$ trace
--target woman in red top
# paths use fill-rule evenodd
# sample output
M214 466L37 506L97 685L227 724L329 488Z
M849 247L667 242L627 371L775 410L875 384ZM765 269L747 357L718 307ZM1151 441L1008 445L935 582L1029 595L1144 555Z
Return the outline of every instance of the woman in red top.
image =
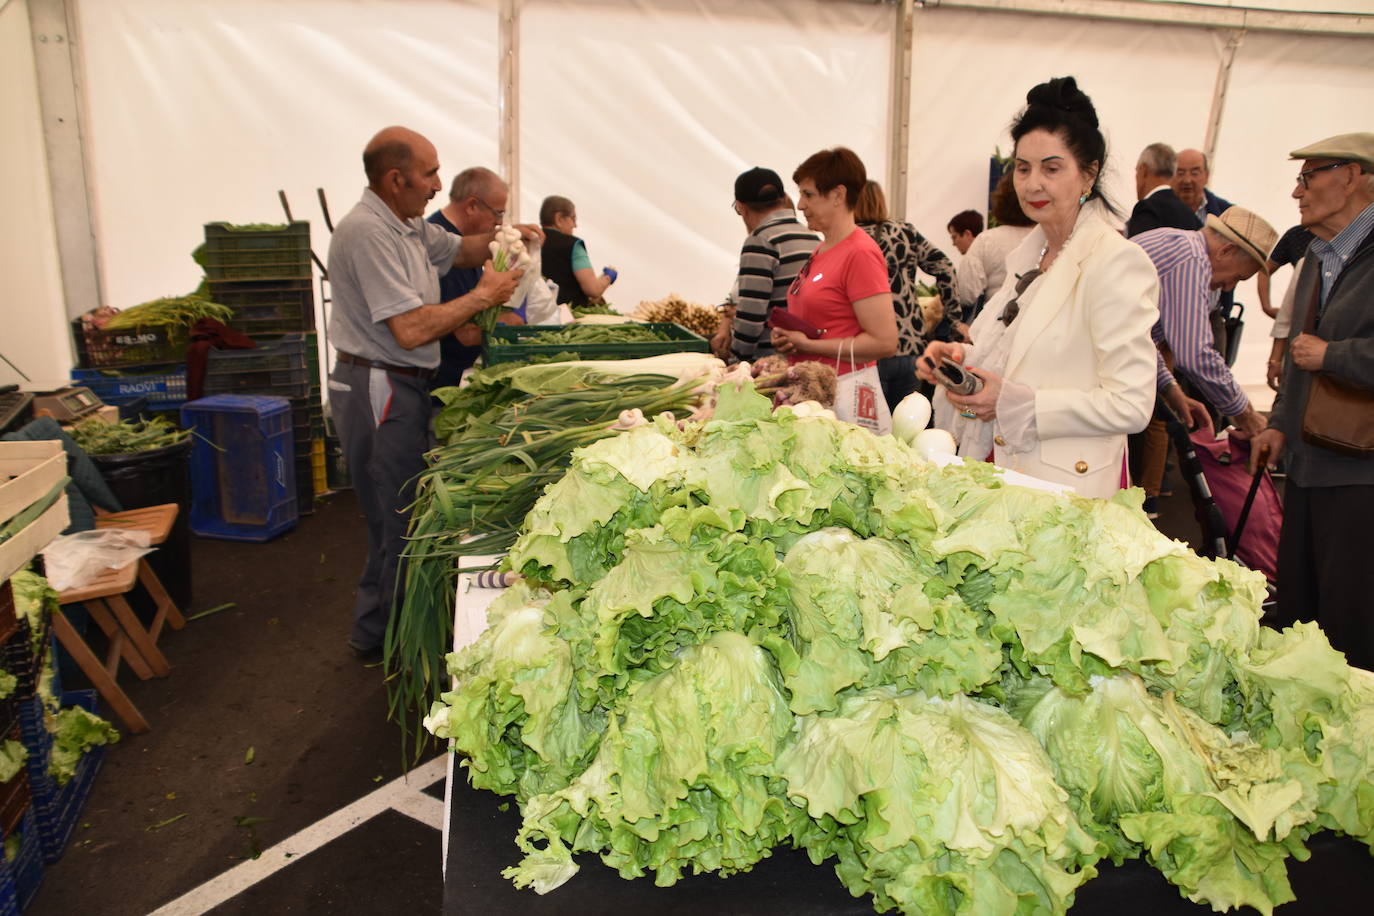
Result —
M771 335L773 346L792 361L818 360L835 367L840 375L874 364L877 359L894 355L899 341L885 259L875 241L855 223L854 209L868 176L862 162L852 150L841 147L816 153L803 162L792 175L800 190L798 207L810 227L824 236L788 292L787 311L824 330L824 335L814 340L801 331L773 328Z

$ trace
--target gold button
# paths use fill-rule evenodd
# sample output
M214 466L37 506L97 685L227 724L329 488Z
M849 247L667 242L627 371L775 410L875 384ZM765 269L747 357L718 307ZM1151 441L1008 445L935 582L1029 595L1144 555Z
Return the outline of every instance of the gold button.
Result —
M997 446L1001 447L1005 447L1006 445L1004 438L999 435L995 437L994 441Z
M1087 462L1080 460L1075 465L1075 471L1080 474L1086 474L1090 468Z

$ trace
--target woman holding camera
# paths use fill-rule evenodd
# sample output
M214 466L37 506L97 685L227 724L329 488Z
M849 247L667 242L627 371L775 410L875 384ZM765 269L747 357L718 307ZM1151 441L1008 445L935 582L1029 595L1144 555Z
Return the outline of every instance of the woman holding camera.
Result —
M995 461L998 465L1072 487L1082 496L1107 497L1125 484L1126 436L1145 427L1155 401L1155 348L1149 333L1158 316L1158 277L1143 249L1123 238L1104 217L1108 209L1099 185L1107 150L1092 103L1069 76L1035 86L1027 95L1027 107L1013 126L1015 191L1023 211L1037 225L1007 258L1007 277L970 329L971 344L932 342L918 362L917 375L944 388L936 393L936 423L956 436L960 455ZM976 376L981 389L964 395L949 390L950 376Z

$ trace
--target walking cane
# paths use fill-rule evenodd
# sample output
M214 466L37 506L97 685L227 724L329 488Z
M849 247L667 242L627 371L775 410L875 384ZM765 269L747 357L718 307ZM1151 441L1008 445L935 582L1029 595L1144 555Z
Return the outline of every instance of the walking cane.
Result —
M1270 452L1270 445L1266 443L1260 448L1255 464L1255 469L1249 489L1232 536L1227 558L1234 560L1236 551L1259 487L1265 473Z

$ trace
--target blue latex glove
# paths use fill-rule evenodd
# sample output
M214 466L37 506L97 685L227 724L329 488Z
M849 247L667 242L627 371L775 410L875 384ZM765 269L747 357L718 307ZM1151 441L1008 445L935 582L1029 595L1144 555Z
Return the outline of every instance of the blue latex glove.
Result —
M618 277L618 271L612 267L605 267L603 270L603 274L608 277L612 285Z

